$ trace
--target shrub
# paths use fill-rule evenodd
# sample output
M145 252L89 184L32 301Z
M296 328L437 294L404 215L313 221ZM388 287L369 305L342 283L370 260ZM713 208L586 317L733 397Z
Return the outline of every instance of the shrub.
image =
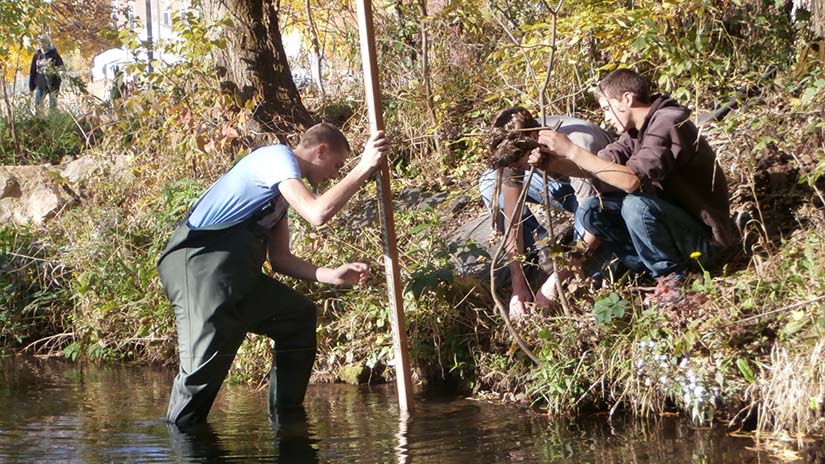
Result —
M66 318L72 305L67 285L69 274L65 267L53 260L54 249L35 237L35 232L28 228L7 227L0 228L0 350L29 343L47 335L63 333L67 327Z
M76 156L86 147L75 119L70 113L62 112L53 112L42 118L30 116L18 119L14 124L15 135L19 145L19 152L15 148L7 119L0 119L0 164L22 165L26 164L59 163L65 156Z

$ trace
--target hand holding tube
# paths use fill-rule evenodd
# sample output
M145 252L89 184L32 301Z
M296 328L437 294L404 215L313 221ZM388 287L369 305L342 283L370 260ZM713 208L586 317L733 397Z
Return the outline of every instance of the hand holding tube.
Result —
M539 144L554 155L564 158L571 159L574 153L575 145L570 140L566 134L552 130L540 130L538 140Z

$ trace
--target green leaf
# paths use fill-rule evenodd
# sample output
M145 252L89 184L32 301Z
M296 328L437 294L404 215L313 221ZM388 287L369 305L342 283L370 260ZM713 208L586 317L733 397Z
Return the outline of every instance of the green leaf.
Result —
M736 363L737 367L742 375L748 383L752 383L755 381L755 377L754 373L749 364L748 361L742 358L737 358Z
M139 337L145 337L149 335L150 331L150 326L146 325L141 325L138 330L136 336Z
M796 318L794 314L792 314L792 318L781 330L782 335L787 338L792 336L799 332L806 326L809 321L807 317Z
M613 316L617 319L624 317L625 311L625 307L627 306L627 302L626 301L622 301L614 307L613 312Z
M415 298L420 298L424 291L430 289L435 289L440 282L447 283L451 283L453 280L453 274L449 269L442 268L438 269L420 272L413 275L409 285L409 289Z
M647 42L647 38L644 36L639 36L634 42L631 48L632 52L639 52L643 50L647 47L648 43Z
M79 342L74 342L66 347L63 351L64 356L74 362L78 357L81 351L81 347Z
M610 323L614 319L618 319L624 316L626 308L629 304L627 301L623 299L615 292L602 299L595 302L593 309L594 317L597 323L602 324Z
M414 235L419 233L430 228L432 226L429 224L424 223L426 224L421 224L417 226L410 230L409 235Z
M606 300L598 300L594 305L593 311L596 322L602 324L609 322L610 318L609 303L606 302Z

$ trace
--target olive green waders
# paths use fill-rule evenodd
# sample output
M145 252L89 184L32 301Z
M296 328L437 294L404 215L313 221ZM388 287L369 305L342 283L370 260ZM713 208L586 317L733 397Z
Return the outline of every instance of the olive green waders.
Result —
M267 233L252 219L217 230L195 230L188 227L185 220L175 231L159 261L158 269L162 283L176 315L180 364L179 372L174 381L166 420L179 426L204 422L239 347L247 332L265 335L275 340L272 370L270 374L269 407L272 414L276 408L298 407L303 401L316 353L316 308L308 298L262 273L261 267L266 256Z

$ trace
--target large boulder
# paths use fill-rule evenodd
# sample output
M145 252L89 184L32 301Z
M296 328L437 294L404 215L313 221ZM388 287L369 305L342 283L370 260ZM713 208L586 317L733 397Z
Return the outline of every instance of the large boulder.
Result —
M107 156L99 153L88 152L88 155L66 162L60 166L62 176L75 192L82 192L88 184L93 182L98 178L104 178L109 182L128 184L135 180L135 176L131 169L132 163L132 157L128 155Z
M495 252L498 244L490 243L494 233L492 226L492 221L489 213L483 212L463 224L446 239L454 251L452 258L458 275L464 277L475 277L483 280L489 274L490 258Z
M39 225L61 211L75 206L79 203L87 184L102 176L113 181L127 183L133 181L133 174L130 168L131 158L125 155L110 157L88 155L57 166L49 165L21 166L0 166L0 224L22 225L27 224Z
M48 165L36 165L34 166L0 166L0 224L9 224L18 225L31 224L40 225L47 219L63 209L74 205L77 201L77 197L62 178L60 168Z

